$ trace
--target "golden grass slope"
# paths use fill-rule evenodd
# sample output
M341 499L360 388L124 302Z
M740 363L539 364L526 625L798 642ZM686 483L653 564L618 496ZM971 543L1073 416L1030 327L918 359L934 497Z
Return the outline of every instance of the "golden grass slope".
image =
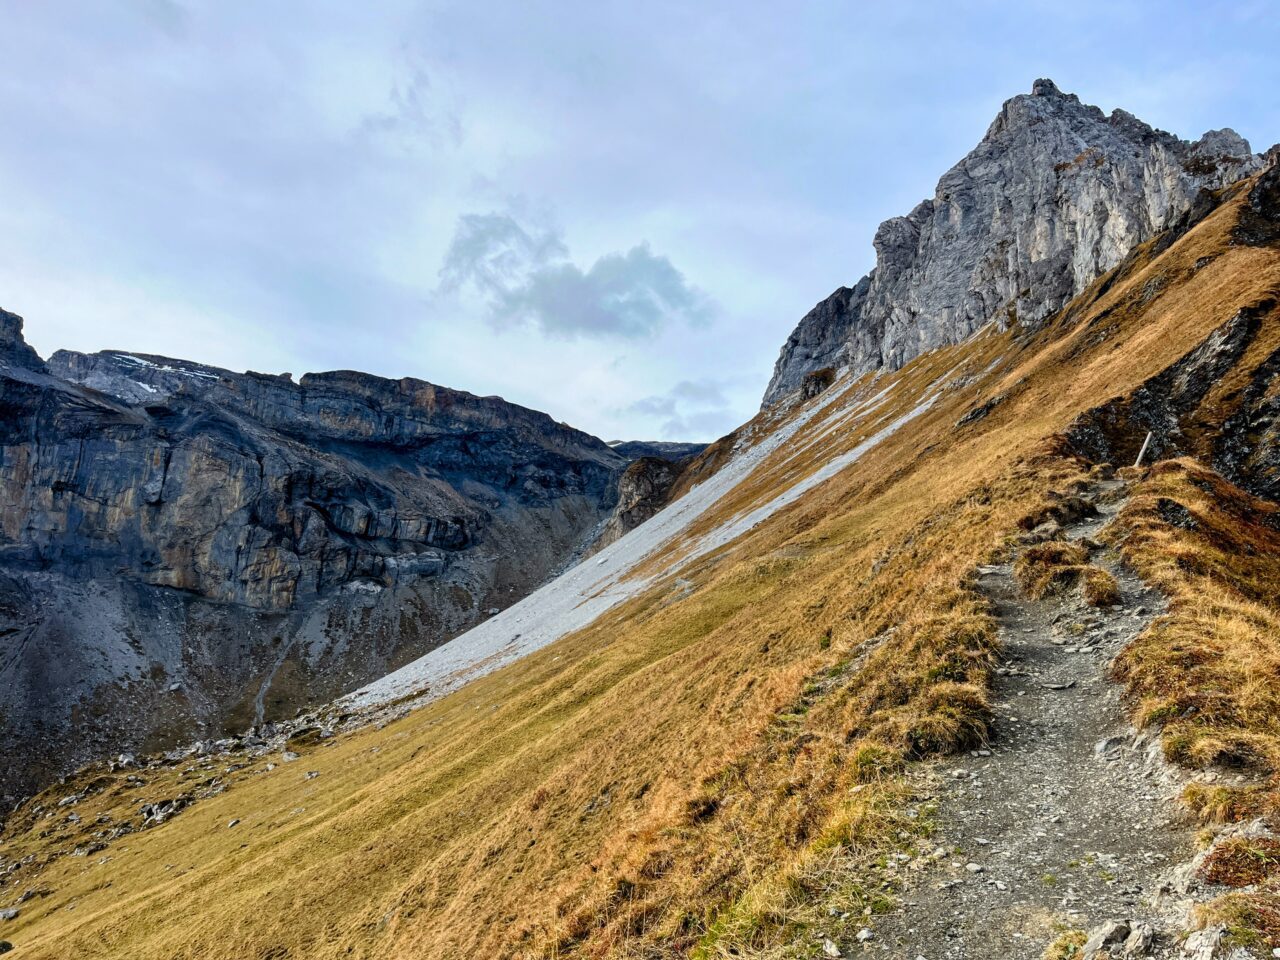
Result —
M844 936L821 906L837 902L854 916L882 907L892 892L871 881L867 863L927 830L927 812L906 795L896 771L916 758L978 742L986 731L985 689L995 633L971 578L975 565L1002 555L1022 518L1044 508L1046 493L1080 479L1088 467L1064 454L1059 434L1080 413L1130 390L1192 349L1234 312L1280 290L1280 256L1275 249L1230 245L1238 198L1157 257L1149 246L1039 334L984 332L966 344L923 356L901 371L851 387L867 399L890 387L875 415L848 429L818 419L704 519L695 536L767 500L934 395L932 407L842 472L729 545L679 569L656 557L663 579L587 628L394 723L303 748L303 758L265 770L266 757L236 771L204 763L147 773L141 786L112 774L72 811L52 805L70 786L36 799L11 818L0 841L0 858L21 864L0 888L0 907L28 888L51 891L26 901L0 933L26 958L208 959L810 955L814 930ZM161 825L80 857L71 852L111 824L137 818L138 807L215 776L230 786ZM986 417L957 426L966 413L998 397Z

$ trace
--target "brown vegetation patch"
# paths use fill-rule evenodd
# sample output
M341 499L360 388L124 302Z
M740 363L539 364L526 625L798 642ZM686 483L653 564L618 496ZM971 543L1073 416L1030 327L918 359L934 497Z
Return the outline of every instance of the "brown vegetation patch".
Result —
M1120 600L1120 589L1115 577L1107 571L1100 568L1091 566L1084 569L1081 587L1083 599L1093 607L1105 607L1117 604Z
M1280 841L1267 838L1252 838L1236 837L1223 842L1213 849L1200 870L1201 877L1210 884L1234 887L1257 885L1275 874L1280 865Z
M1089 555L1088 550L1080 544L1067 541L1051 541L1026 547L1014 565L1014 576L1025 594L1034 599L1039 599L1051 594L1059 593L1077 583L1084 571Z

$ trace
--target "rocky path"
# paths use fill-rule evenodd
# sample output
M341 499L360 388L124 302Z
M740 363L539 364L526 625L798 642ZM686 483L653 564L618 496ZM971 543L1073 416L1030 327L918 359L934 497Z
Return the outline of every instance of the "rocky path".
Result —
M1005 656L994 686L994 725L990 748L937 765L925 774L922 790L936 799L938 827L933 854L909 869L899 910L876 921L862 953L917 960L1018 960L1040 958L1049 944L1065 930L1094 930L1111 919L1150 924L1151 944L1140 931L1131 944L1135 956L1176 956L1179 948L1153 901L1163 874L1192 853L1190 831L1171 819L1177 785L1150 738L1137 736L1127 720L1118 686L1107 679L1109 660L1162 610L1163 599L1122 566L1110 550L1098 549L1091 562L1111 571L1121 585L1121 603L1098 611L1073 596L1031 602L1021 595L1008 564L981 569L980 585L995 604ZM1095 490L1101 515L1064 531L1072 539L1091 537L1114 516L1123 488L1113 480Z

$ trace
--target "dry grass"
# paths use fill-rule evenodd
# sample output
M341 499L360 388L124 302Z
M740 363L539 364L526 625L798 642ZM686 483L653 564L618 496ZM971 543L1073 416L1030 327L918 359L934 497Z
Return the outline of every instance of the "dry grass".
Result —
M1117 659L1116 673L1137 697L1137 717L1142 724L1160 724L1166 756L1193 768L1221 767L1247 775L1244 785L1194 783L1183 793L1186 804L1204 823L1225 823L1260 817L1275 823L1280 804L1280 522L1280 509L1247 495L1193 460L1167 461L1154 467L1120 517L1124 554L1146 579L1157 584L1170 597L1170 610ZM1280 898L1271 886L1280 843L1228 839L1210 858L1205 868L1212 882L1235 885L1269 881L1256 893L1230 895L1213 902L1201 914L1206 922L1226 922L1235 943L1280 947Z
M1273 894L1230 893L1197 910L1197 915L1204 924L1223 924L1227 929L1227 944L1263 950L1280 946L1280 908Z
M1120 600L1120 590L1116 578L1108 571L1095 567L1088 567L1083 571L1081 586L1082 595L1085 601L1092 606L1101 608L1117 604Z
M1089 938L1084 930L1069 930L1063 932L1055 938L1042 955L1043 960L1072 960L1081 956L1082 949Z
M1151 472L1120 516L1124 555L1148 581L1158 585L1171 599L1170 611L1118 658L1117 674L1139 698L1138 718L1142 724L1162 724L1167 756L1195 768L1218 764L1269 777L1280 771L1280 571L1280 532L1276 507L1248 496L1193 460L1162 462ZM1218 791L1211 803L1202 791L1197 805L1220 813L1232 806Z
M1086 567L1089 555L1088 550L1078 543L1063 541L1051 541L1027 547L1015 563L1014 575L1024 593L1034 599L1040 599L1051 594L1061 593L1078 583Z
M992 619L972 583L976 565L1006 556L1025 508L1084 479L1085 470L1050 439L1100 398L1125 393L1184 354L1234 311L1280 281L1275 251L1226 245L1234 213L1226 207L1158 258L1149 248L1036 335L985 333L963 346L929 354L882 381L853 387L867 398L889 388L881 405L857 423L815 419L702 521L702 530L760 504L930 397L934 406L845 470L728 546L686 565L680 543L652 562L665 577L588 628L381 729L367 729L305 750L303 761L274 768L166 770L131 788L118 777L76 807L84 827L65 824L65 809L30 807L4 829L0 857L32 860L8 879L3 899L25 886L48 888L4 932L28 958L131 956L143 960L346 958L784 956L804 955L816 930L842 936L823 907L842 903L858 923L892 894L876 864L927 832L928 810L907 793L899 771L913 759L981 742L986 730L986 686L993 645ZM1190 697L1204 711L1181 727L1198 733L1189 752L1208 751L1213 737L1255 737L1258 755L1270 762L1269 695L1260 670L1272 662L1270 605L1250 585L1251 569L1223 555L1221 577L1245 576L1237 606L1222 610L1202 587L1176 600L1167 624L1202 615L1226 633L1185 692L1166 675L1179 661L1163 644L1148 645L1125 674L1152 709ZM215 775L231 785L158 828L122 838L94 856L66 855L99 817L134 818L139 801L171 796ZM1174 547L1163 528L1144 531L1140 504L1128 549L1137 564L1162 565L1141 538ZM955 428L964 412L997 393L1006 398L978 423ZM709 452L699 469L713 470L725 444ZM1154 301L1140 293L1155 276L1163 283ZM1240 684L1209 695L1215 676ZM1227 661L1226 650L1251 652L1244 665ZM676 573L693 582L692 592L672 588Z

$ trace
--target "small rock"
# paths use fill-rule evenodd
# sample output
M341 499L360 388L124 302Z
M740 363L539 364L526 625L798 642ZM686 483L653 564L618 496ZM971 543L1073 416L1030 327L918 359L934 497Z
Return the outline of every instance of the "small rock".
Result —
M0 954L8 953L13 950L13 945L8 941L0 940Z
M228 829L236 827L241 821L238 819L232 819L228 824Z
M20 911L18 909L10 908L8 909L0 910L0 920L9 921L16 919L19 915Z
M1194 932L1184 940L1183 949L1184 955L1192 960L1213 960L1225 933L1225 927L1221 925L1215 925Z
M832 958L841 958L843 955L837 944L829 938L822 939L822 950L825 957Z
M311 780L317 778L319 775L319 771L311 770L313 771L307 771L305 775L305 780Z
M1119 755L1127 742L1125 737L1120 736L1114 736L1103 739L1095 744L1095 755L1101 758L1109 759L1113 759Z
M300 754L287 750L282 753L281 758L283 762L291 762L300 758Z
M973 874L978 874L984 872L984 867L976 863L971 862L966 864L965 870Z
M1084 958L1092 958L1105 951L1112 946L1123 944L1129 936L1131 931L1127 922L1115 920L1110 920L1092 930L1081 952Z
M1124 942L1123 957L1140 957L1145 956L1150 952L1155 940L1155 931L1150 924L1143 922L1135 922L1132 927L1128 936Z
M857 932L856 939L860 942L868 942L874 938L874 933L870 928L864 927Z

